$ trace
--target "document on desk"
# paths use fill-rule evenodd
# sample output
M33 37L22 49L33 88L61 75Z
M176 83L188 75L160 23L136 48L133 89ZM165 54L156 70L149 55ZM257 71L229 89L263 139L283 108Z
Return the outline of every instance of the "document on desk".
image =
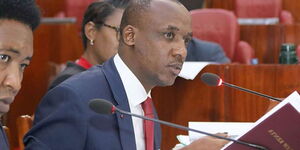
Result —
M271 150L275 149L278 150L293 150L300 149L300 97L298 93L294 92L283 101L276 106L262 117L256 121L251 129L237 139L239 140L250 143L259 145ZM249 147L239 144L231 142L223 148L226 150L239 150L241 149L246 150L250 150L254 148Z
M189 80L193 80L199 73L204 67L210 64L217 64L213 62L184 62L182 68L182 70L181 70L179 75L177 75L185 79Z
M239 136L242 135L250 129L253 125L253 123L251 122L189 122L189 127L194 129L210 133L214 134L218 133L222 133L227 132L230 138L235 138ZM190 141L193 141L198 139L206 135L194 132L189 131L189 135Z

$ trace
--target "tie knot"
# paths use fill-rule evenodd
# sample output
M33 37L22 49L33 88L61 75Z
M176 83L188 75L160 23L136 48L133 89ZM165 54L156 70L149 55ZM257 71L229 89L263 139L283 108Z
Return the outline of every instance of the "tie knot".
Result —
M148 97L147 98L142 104L142 107L146 116L148 114L153 114L152 105L152 98Z

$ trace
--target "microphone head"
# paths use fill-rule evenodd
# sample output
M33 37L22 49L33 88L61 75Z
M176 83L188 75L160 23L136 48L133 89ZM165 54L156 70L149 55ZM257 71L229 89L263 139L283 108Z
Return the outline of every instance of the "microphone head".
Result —
M222 85L222 81L223 82L221 78L217 75L212 73L203 73L201 76L201 80L206 84L210 86L218 86Z
M106 100L102 99L92 99L91 101L90 99L89 106L94 112L101 114L112 114L114 111L115 106L110 102Z

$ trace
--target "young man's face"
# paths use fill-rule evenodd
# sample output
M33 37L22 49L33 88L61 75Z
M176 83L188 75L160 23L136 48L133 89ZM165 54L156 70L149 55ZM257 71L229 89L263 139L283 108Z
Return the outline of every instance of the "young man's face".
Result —
M10 104L12 103L16 95L21 87L21 83L23 76L24 68L29 65L31 58L33 54L33 34L31 28L22 23L16 21L10 20L0 20L0 116L7 112L8 112Z
M145 22L141 22L141 27L137 27L136 37L135 40L136 58L139 63L140 77L138 77L148 84L151 84L155 86L165 86L174 84L175 79L181 70L184 61L187 54L186 46L192 37L191 22L190 15L186 9L179 4L173 2L153 1L151 5L150 11L145 15Z

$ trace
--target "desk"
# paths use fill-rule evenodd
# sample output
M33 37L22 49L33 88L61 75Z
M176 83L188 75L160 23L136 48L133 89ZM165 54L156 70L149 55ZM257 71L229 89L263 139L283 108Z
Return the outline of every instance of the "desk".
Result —
M293 43L299 46L300 42L300 24L296 23L298 24L288 25L283 25L279 24L275 25L241 25L240 28L240 39L249 43L254 50L255 52L255 57L257 57L259 61L259 63L264 64L278 64L279 62L279 55L282 42L283 43Z
M219 87L209 87L200 81L200 75L205 72L210 72L218 74L226 82L233 84L272 96L277 97L286 97L294 91L300 89L300 65L230 65L210 65L203 69L194 80L186 80L181 78L177 78L174 85L169 87L158 87L152 90L152 96L160 119L163 120L187 126L189 121L255 121L263 115L268 109L270 102L269 100L250 94L223 86ZM161 149L169 149L177 144L176 135L181 134L187 134L187 132L162 125L163 136Z
M300 16L299 12L300 8L300 4L298 0L282 0L282 9L285 10L290 11L292 14L294 18L295 22L300 22ZM234 11L235 9L235 0L206 0L206 7L209 8L220 8Z
M255 57L258 58L258 62L262 64L278 63L280 50L281 43L285 42L284 41L283 32L284 26L282 25L241 25L240 28L240 40L242 40L248 42L254 50L255 52ZM291 31L290 34L294 34Z

